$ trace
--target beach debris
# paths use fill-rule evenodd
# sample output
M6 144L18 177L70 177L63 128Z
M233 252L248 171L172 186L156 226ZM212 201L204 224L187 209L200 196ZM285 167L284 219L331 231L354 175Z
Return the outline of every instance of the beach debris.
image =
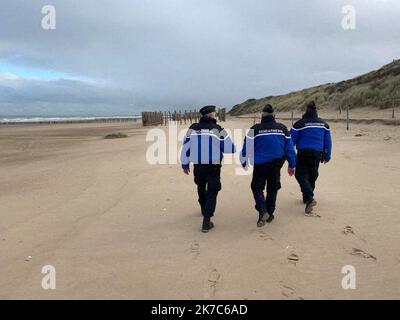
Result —
M361 137L366 135L364 134L358 133L360 134L355 134L355 137Z
M392 137L390 136L386 136L384 139L384 141L388 141L392 139Z
M360 256L366 259L371 259L375 261L378 259L374 256L360 249L356 248L352 248L352 251L350 253L351 255Z
M167 212L167 208L166 208L161 209L165 212L166 210Z
M25 261L29 262L32 258L32 256L27 256L25 259Z
M112 139L125 138L129 137L125 134L120 132L116 133L114 133L106 135L104 138L105 139Z

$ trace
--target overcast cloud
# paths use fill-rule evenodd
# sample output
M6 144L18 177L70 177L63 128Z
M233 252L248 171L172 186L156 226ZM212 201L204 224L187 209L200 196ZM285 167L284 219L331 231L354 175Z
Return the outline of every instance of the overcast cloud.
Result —
M228 107L247 99L279 94L327 82L339 81L375 69L400 57L400 0L248 0L57 0L0 0L0 115L29 115L136 114L144 109L189 108L211 103ZM57 30L46 31L41 28L41 7L48 4L54 5L57 13ZM342 7L350 3L357 9L357 30L348 31L341 29Z

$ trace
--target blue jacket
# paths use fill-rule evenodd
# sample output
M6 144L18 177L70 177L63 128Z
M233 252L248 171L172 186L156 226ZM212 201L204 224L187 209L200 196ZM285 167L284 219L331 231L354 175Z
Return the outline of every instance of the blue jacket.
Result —
M277 159L285 158L289 163L290 168L296 168L296 156L293 144L288 129L282 124L276 122L273 116L267 116L262 118L262 122L253 126L245 137L241 155L241 161L242 165L246 165L248 161L252 164L262 164L271 162Z
M214 119L204 116L200 118L199 123L192 124L185 137L181 154L181 161L183 169L189 168L190 162L197 164L220 164L223 157L223 153L235 153L236 149L231 139L225 130L218 125Z
M297 149L298 150L302 150L306 149L316 151L323 152L323 159L328 161L331 159L332 143L330 129L329 125L325 121L318 117L317 112L309 112L303 115L302 119L296 122L291 130L291 134L293 142Z

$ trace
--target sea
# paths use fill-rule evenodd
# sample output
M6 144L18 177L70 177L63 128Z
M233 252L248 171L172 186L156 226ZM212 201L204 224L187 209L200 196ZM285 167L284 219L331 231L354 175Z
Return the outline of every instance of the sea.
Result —
M21 117L6 116L2 117L0 115L0 124L7 124L42 123L62 123L85 122L90 122L113 121L129 121L136 120L141 118L141 116L136 115L132 116L79 116L57 117L39 117L35 116Z

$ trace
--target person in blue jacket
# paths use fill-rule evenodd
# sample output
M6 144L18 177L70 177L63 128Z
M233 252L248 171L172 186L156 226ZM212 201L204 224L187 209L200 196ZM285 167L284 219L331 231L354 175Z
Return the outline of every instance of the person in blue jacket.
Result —
M300 186L303 196L303 201L306 205L305 210L306 214L311 214L314 208L317 203L314 198L315 185L319 174L319 163L329 163L331 158L332 144L330 128L325 121L318 117L317 108L315 102L311 101L307 106L306 112L300 120L296 122L291 130L291 134L293 142L297 149L297 163L296 178Z
M274 108L268 103L263 109L261 123L254 125L246 136L244 142L241 154L241 162L244 169L246 169L249 163L254 165L253 175L251 185L252 192L256 203L255 207L259 214L257 224L258 228L264 226L266 222L270 223L274 218L274 214L276 207L277 194L281 188L280 177L280 173L285 161L289 162L288 172L290 176L294 176L296 165L296 155L289 131L285 125L276 122L274 115ZM264 191L267 184L267 195L265 198Z
M199 123L195 123L191 125L184 139L181 157L181 161L183 172L188 176L190 172L190 163L194 163L194 181L197 186L198 195L198 199L203 217L202 232L206 233L215 226L211 220L214 215L218 193L221 189L221 181L220 177L221 171L221 164L224 153L233 153L236 151L233 143L226 131L217 124L216 117L216 106L206 106L200 109L201 116Z

